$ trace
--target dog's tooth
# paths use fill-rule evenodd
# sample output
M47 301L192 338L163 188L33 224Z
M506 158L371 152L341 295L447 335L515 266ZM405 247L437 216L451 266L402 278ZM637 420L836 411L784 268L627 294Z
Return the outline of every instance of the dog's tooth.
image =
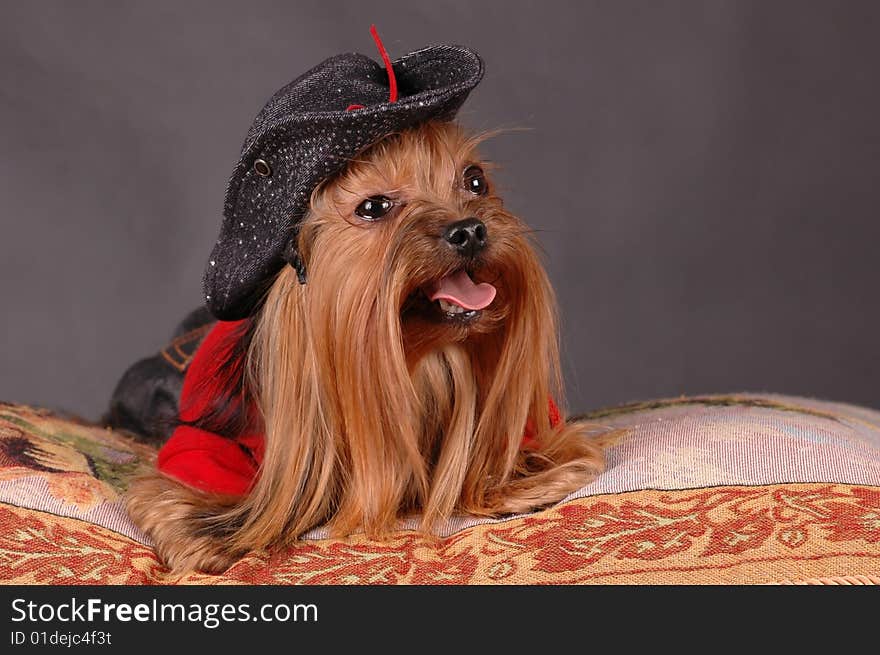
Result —
M454 303L452 303L443 299L437 299L441 309L445 312L451 314L460 314L466 311L464 308Z

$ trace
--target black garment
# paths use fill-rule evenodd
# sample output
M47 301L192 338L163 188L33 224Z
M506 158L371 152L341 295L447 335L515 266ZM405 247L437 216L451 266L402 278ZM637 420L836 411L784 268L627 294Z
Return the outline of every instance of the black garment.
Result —
M108 411L103 419L103 423L116 429L125 430L146 441L154 443L164 442L170 435L177 423L179 398L181 394L185 372L199 345L215 323L215 319L205 307L192 311L176 329L169 344L156 355L140 360L127 369L114 390Z

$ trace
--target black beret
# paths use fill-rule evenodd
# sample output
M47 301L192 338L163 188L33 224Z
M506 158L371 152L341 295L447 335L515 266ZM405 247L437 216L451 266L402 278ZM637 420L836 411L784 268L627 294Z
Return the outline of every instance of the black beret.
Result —
M374 33L386 66L382 66L367 56L351 53L331 57L276 92L258 114L246 138L241 155L227 186L221 230L203 277L206 306L219 320L236 320L248 317L259 307L269 283L286 262L294 266L304 282L304 271L295 249L298 224L308 209L309 196L320 182L340 171L349 159L386 136L429 120L450 120L482 77L484 63L476 53L462 46L442 45L421 49L391 62Z

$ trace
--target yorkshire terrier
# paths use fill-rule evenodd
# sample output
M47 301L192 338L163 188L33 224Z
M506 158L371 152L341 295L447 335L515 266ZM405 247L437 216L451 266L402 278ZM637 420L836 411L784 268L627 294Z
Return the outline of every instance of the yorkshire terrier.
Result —
M206 493L155 470L132 483L126 505L137 524L152 538L161 560L174 570L222 571L249 551L290 545L313 528L325 525L332 537L361 532L374 539L388 538L403 517L418 516L425 534L456 513L490 517L529 512L550 505L586 484L603 469L602 449L585 422L561 417L553 401L562 399L554 291L534 249L530 228L507 210L476 149L483 137L469 135L453 122L431 121L381 139L313 191L297 240L300 256L310 272L309 284L299 285L295 269L287 265L275 277L259 310L236 330L225 372L240 384L240 405L212 407L208 421L218 433L260 432L265 438L258 475L243 495Z

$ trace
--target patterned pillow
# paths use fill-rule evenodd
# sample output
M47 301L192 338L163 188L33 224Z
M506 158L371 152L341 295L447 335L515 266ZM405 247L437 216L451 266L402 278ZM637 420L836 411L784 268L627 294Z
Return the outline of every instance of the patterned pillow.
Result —
M598 411L589 415L599 430L618 429L606 473L553 508L523 516L487 521L459 516L445 525L440 540L427 540L404 526L389 542L377 543L360 536L331 541L319 529L285 553L248 555L219 577L196 574L173 576L158 563L145 536L128 519L119 498L128 477L139 466L150 462L155 451L112 431L23 406L0 404L0 582L29 584L98 583L121 584L242 583L370 584L553 583L791 583L880 584L880 412L859 407L790 397L742 394L662 400Z

